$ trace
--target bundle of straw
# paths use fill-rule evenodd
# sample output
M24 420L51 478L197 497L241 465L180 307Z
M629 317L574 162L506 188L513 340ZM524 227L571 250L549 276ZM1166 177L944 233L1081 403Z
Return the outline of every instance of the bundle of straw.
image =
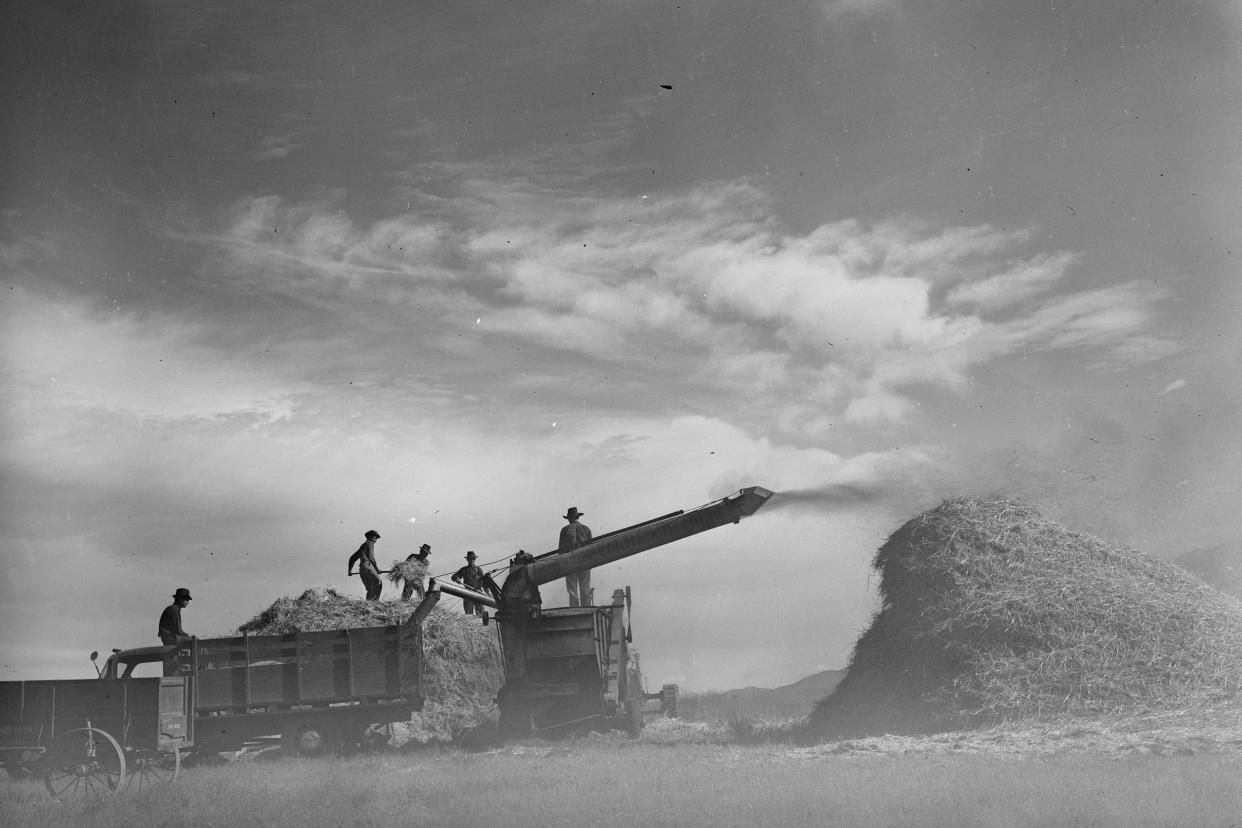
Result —
M426 577L428 570L428 562L414 556L401 560L395 560L391 563L387 577L393 584L400 584L405 581L417 582L421 584Z

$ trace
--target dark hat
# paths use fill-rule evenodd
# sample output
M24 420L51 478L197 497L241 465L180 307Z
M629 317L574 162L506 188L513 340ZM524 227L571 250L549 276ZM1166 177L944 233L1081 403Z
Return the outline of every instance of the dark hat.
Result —
M568 510L567 514L563 517L570 520L575 519L585 514L581 512L575 507L571 506Z
M187 588L180 587L175 590L175 592L173 596L175 600L184 598L186 600L193 600Z
M473 560L477 558L476 552L472 551L468 551L465 557L469 560Z
M429 544L423 543L419 548L420 553L425 550L429 553L431 548Z
M366 538L371 538L378 539L381 537L379 533L373 529L368 531L364 534Z

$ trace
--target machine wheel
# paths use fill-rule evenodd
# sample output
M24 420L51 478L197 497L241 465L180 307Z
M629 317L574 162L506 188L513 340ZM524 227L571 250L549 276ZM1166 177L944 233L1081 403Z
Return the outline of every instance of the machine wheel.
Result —
M116 792L126 772L125 754L115 739L104 731L91 726L68 731L56 739L48 750L45 761L44 784L54 798L67 798Z
M290 727L282 736L282 751L287 755L297 755L307 757L315 757L325 755L332 747L333 741L333 731L318 721L307 721Z
M126 782L126 790L138 792L173 782L179 773L181 766L181 755L179 750L175 748L170 752L158 751L148 751L131 757Z

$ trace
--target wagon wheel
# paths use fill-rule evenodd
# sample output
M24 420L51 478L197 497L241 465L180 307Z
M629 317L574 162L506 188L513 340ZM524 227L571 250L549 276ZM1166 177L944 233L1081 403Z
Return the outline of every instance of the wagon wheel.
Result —
M170 752L160 751L145 751L131 758L126 783L126 790L138 792L172 782L178 775L181 765L181 755L179 749L173 748Z
M115 739L105 731L92 727L69 730L56 739L48 750L45 761L44 782L52 796L58 798L115 792L125 774L126 768L124 753Z

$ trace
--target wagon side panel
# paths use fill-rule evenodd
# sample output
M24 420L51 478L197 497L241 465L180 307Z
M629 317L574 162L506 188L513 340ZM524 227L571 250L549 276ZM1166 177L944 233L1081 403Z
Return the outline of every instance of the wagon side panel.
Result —
M195 707L203 709L220 709L246 707L248 695L247 678L246 637L213 639L198 639L194 642L193 659L188 665L184 660L181 665L184 675L192 675L195 683Z
M353 695L360 698L391 697L401 695L401 673L399 660L400 644L400 626L350 629Z
M0 682L0 750L17 750L37 748L55 737L51 730L52 712L54 700L54 685L49 682L12 681L14 682Z
M131 694L142 696L156 679L102 680L85 680L54 681L54 721L57 734L76 728L89 726L106 731L124 746L130 731L127 713L127 703Z
M352 696L350 668L350 636L347 630L331 630L331 631L300 633L299 638L299 654L298 667L300 674L299 686L302 701L306 703L332 701Z

